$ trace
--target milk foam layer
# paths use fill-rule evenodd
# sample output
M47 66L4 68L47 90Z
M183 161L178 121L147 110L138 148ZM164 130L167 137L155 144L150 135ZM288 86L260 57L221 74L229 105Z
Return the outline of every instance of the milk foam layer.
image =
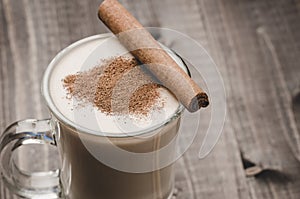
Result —
M99 132L99 134L105 133L128 134L135 132L142 131L158 125L172 117L179 107L179 104L177 100L167 89L159 88L160 96L160 101L164 100L164 106L158 109L154 107L150 112L149 116L143 117L131 114L120 116L112 116L101 112L95 107L91 105L83 106L78 106L76 100L67 96L67 92L63 86L62 79L71 74L75 74L80 71L85 71L100 64L102 60L117 56L127 54L127 50L120 44L116 38L112 37L105 37L95 36L72 48L67 48L65 53L58 57L50 76L49 83L50 96L55 106L61 114L73 123L91 131ZM171 52L169 53L179 65L184 66L181 60Z

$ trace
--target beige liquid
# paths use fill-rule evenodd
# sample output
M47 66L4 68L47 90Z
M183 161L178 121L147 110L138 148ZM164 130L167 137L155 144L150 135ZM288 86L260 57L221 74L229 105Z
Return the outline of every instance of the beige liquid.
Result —
M173 165L155 171L144 173L128 173L116 170L105 165L97 160L86 148L82 142L83 138L85 143L90 142L91 145L97 144L102 146L107 145L106 140L98 136L88 135L79 137L77 131L61 124L60 140L58 140L64 165L62 171L62 176L67 176L63 183L63 187L66 192L67 198L74 199L147 199L167 199L172 192L174 179ZM156 151L170 142L176 136L179 126L179 119L177 119L161 129L160 133L144 139L131 137L118 138L109 139L119 147L129 151L138 153ZM153 165L159 161L159 153L153 157ZM173 147L175 151L175 146L171 146ZM134 164L138 164L136 161Z

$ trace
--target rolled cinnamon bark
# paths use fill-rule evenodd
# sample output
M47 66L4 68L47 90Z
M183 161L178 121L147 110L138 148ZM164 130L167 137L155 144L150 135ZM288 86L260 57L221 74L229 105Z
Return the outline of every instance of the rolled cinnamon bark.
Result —
M188 111L193 112L197 111L202 107L206 107L209 103L207 94L188 76L159 44L152 36L117 0L104 0L99 7L98 14L100 19L118 38L121 43L141 62L151 71L162 84L170 90L185 107Z

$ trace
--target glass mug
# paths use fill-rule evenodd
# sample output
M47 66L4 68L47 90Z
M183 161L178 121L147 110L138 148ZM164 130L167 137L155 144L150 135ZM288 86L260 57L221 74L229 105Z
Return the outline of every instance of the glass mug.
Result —
M155 170L136 173L121 171L106 164L100 161L87 149L87 145L99 146L99 149L104 156L111 156L112 159L116 159L111 152L111 144L130 152L139 153L154 152L150 158L134 160L128 159L122 159L123 163L137 167L145 162L158 162L167 157L171 157L175 150L175 144L168 150L166 156L161 156L157 151L169 144L176 137L179 127L181 114L184 109L180 104L177 110L172 116L161 122L158 126L138 132L137 137L130 134L123 135L94 133L90 130L82 127L66 118L57 108L53 102L49 93L49 80L52 70L56 67L57 63L72 51L84 44L91 41L105 39L111 37L111 34L102 34L89 37L76 42L63 50L54 58L47 68L42 83L42 93L44 97L51 114L51 119L41 120L36 120L30 119L17 122L9 126L2 135L0 141L0 166L2 179L7 187L18 195L27 198L61 198L80 199L85 198L92 199L96 198L115 199L166 199L171 197L174 189L174 173L173 164L166 165ZM17 166L12 157L16 149L20 149L25 145L52 145L57 147L61 162L61 168L53 171L37 172L32 172L24 171ZM181 66L189 73L184 61L174 52L168 51L171 56L179 61Z

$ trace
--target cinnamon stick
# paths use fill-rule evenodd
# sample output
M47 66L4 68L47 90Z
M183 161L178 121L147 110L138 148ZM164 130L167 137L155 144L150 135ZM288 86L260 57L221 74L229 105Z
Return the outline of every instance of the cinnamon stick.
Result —
M121 43L141 62L146 65L149 70L153 73L162 84L174 93L177 98L185 107L188 111L193 112L197 111L202 107L206 107L209 103L207 94L193 81L169 55L143 26L116 0L104 0L100 5L98 11L98 16L103 23L116 35Z

